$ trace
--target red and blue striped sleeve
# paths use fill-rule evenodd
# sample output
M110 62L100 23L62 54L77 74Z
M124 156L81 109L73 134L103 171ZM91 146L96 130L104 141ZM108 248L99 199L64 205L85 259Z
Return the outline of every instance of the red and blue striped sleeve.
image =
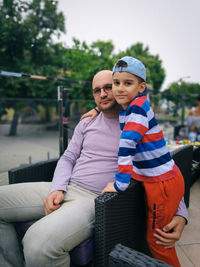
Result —
M135 99L130 105L127 110L120 112L120 124L122 132L121 135L119 148L118 155L118 171L115 176L115 181L114 186L117 191L120 192L124 191L129 185L133 169L133 158L136 153L136 146L148 130L149 128L149 123L147 113L150 107L146 102L146 98L141 97Z

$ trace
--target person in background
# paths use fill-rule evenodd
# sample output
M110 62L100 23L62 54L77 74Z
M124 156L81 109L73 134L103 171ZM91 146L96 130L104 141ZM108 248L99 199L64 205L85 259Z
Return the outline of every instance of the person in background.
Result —
M27 231L23 239L23 248L26 267L42 267L46 266L63 267L70 267L70 262L69 251L93 234L94 220L94 200L103 190L106 186L108 182L114 181L115 172L117 171L117 152L121 133L118 120L118 115L121 108L114 99L112 91L112 72L105 70L95 74L92 85L92 92L97 106L101 111L98 117L91 121L90 118L86 118L79 122L76 127L72 138L67 148L57 164L52 183L46 182L25 183L0 186L0 266L8 266L23 267L23 256L20 250L13 222L17 222L38 219ZM164 247L174 246L175 241L180 238L187 216L187 211L183 201L181 201L174 217L164 228L157 231L157 241Z
M199 141L200 143L200 95L198 95L197 100L197 105L191 109L190 109L187 117L188 135L188 139L192 142Z

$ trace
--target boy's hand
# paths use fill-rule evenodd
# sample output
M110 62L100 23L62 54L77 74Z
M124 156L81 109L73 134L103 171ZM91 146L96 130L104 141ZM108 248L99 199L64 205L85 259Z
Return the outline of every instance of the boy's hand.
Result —
M106 192L117 192L115 188L114 187L114 182L109 182L111 183L108 183L106 187L102 190L101 194L105 193Z
M82 115L80 119L81 120L87 117L91 117L90 120L91 121L96 117L97 117L99 113L94 109L93 109L88 112Z
M163 229L156 229L156 233L153 235L159 240L155 243L162 245L166 248L170 248L174 246L176 241L177 241L180 239L186 220L181 216L175 215L177 216L174 216L170 223L163 227Z

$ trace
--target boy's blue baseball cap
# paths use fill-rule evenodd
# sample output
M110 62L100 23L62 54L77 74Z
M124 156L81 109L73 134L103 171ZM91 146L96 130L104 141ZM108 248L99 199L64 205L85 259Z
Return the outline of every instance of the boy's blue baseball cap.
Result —
M114 67L112 72L113 74L116 72L127 72L137 76L141 78L146 82L146 69L143 63L139 60L135 58L129 56L125 56L118 60Z

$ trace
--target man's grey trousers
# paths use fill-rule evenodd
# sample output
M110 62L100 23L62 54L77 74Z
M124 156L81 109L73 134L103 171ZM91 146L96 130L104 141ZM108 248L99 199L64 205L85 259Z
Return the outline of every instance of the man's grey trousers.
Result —
M94 199L98 196L87 190L81 188L75 185L69 185L64 201L59 209L46 216L44 212L43 202L49 193L50 189L50 183L46 182L38 182L34 183L25 183L0 186L0 267L23 267L24 263L19 247L15 229L12 222L24 221L40 219L28 229L23 239L23 247L26 267L66 267L70 266L70 258L68 252L84 240L91 236L94 222Z

